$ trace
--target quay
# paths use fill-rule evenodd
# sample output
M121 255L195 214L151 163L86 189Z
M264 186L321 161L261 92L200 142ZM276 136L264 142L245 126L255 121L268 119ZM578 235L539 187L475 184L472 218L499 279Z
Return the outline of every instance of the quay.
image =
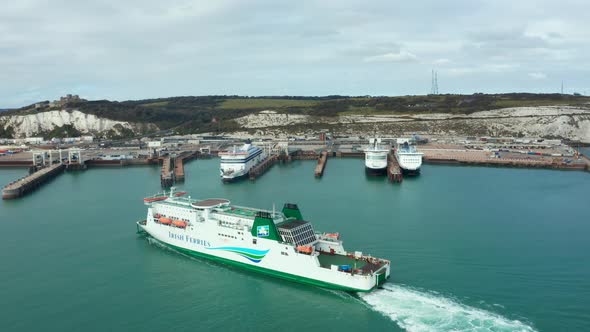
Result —
M291 160L317 160L318 158L318 153L314 151L297 150L292 152L289 155L291 156Z
M165 188L170 187L174 184L174 173L171 169L171 158L168 156L162 159L161 176L160 174L161 180L161 186Z
M590 172L590 158L588 158L588 157L584 155L580 155L580 159L586 164L586 171Z
M65 169L66 165L60 163L58 164L54 164L43 168L27 176L8 184L2 191L2 199L6 200L18 198L35 189L45 182L55 177Z
M196 159L199 157L200 153L199 151L186 151L175 157L173 162L174 168L174 182L181 182L185 180L184 163L194 159Z
M197 159L200 154L200 151L185 151L176 156L169 156L161 157L162 163L160 178L161 178L161 186L165 188L171 187L177 182L181 182L185 180L184 164L188 161L195 159Z
M174 176L175 182L181 182L185 180L184 169L184 163L182 158L175 158L174 161Z
M388 157L387 173L388 179L392 182L401 183L403 180L403 174L401 170L401 168L393 152L394 151L389 151L387 159Z
M262 161L250 169L249 173L248 174L250 180L255 180L273 166L278 160L278 156L273 154L267 157Z
M581 158L578 160L574 160L561 157L539 156L508 154L501 157L491 157L488 153L479 150L441 149L420 149L424 153L423 160L424 163L439 164L485 166L500 167L537 168L571 170L589 170L590 163Z
M323 176L323 175L327 161L327 155L328 155L327 151L322 151L318 160L318 163L315 169L315 177L319 177Z

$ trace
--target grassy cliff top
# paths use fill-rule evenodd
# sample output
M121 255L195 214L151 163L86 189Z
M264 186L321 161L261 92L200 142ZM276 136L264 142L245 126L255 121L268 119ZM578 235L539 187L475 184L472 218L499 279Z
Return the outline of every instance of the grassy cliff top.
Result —
M590 107L590 97L575 95L516 93L507 94L483 94L461 95L452 94L387 97L378 97L362 96L358 97L340 96L310 97L287 96L267 97L215 96L190 96L128 101L121 102L104 100L75 102L66 104L63 108L67 110L77 109L83 112L115 120L143 123L153 123L162 129L173 128L180 132L225 131L237 126L232 119L264 110L272 110L280 113L301 114L332 117L333 116L354 114L371 115L377 114L446 113L467 114L480 111L511 107L528 107L561 105ZM37 109L32 105L18 109L2 112L1 115L22 115L60 109L48 107Z

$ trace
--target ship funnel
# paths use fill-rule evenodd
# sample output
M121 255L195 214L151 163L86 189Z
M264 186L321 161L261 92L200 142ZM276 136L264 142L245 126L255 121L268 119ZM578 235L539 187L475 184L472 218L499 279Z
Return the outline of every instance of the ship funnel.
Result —
M256 213L253 225L251 231L253 237L265 238L271 240L281 241L281 237L278 232L276 228L275 224L270 213L261 211Z
M298 204L286 203L285 204L282 210L283 214L288 218L293 218L297 220L303 220L302 215L297 205Z

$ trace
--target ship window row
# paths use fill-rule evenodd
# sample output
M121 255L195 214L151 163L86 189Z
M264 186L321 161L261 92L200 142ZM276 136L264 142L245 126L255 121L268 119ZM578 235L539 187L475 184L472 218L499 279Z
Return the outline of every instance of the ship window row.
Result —
M229 238L237 239L237 237L230 235L219 233L218 232L218 236Z
M383 155L385 156L367 156L367 159L370 160L386 160L387 158L387 156Z

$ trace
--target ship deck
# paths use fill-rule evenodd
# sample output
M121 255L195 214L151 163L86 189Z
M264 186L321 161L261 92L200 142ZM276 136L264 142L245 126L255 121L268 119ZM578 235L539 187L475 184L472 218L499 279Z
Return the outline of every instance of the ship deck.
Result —
M356 258L343 255L325 253L321 253L318 257L319 262L321 267L330 269L332 265L350 265L352 269L358 269L362 270L362 274L368 274L381 268L386 262L376 260L370 261L366 257Z
M224 213L236 215L242 217L246 217L251 218L255 217L256 211L257 210L254 210L238 207L233 206L223 211Z

